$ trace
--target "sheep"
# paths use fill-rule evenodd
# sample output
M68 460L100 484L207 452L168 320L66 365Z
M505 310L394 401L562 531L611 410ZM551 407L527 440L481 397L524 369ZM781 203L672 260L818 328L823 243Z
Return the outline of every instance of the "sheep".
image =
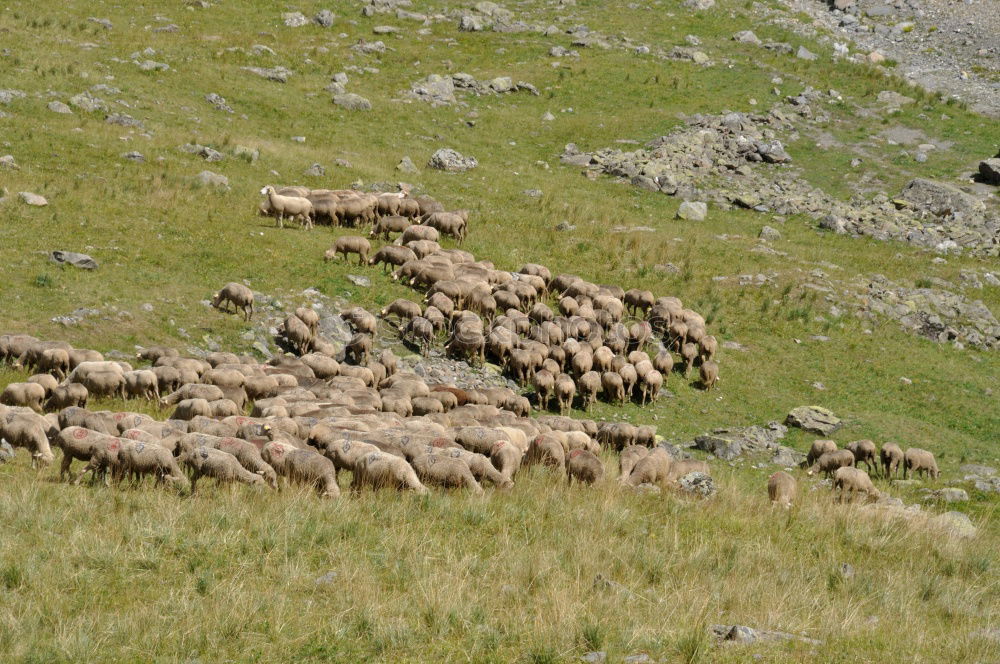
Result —
M548 410L548 403L553 394L555 387L555 379L552 373L547 370L543 369L536 372L533 376L532 381L537 397L537 405L540 410Z
M424 454L414 457L410 464L420 480L425 484L431 484L448 488L467 488L476 494L483 494L483 489L473 475L469 467L462 459L436 454Z
M903 451L897 443L890 442L883 445L880 451L880 458L884 477L890 479L896 474L900 465L903 461L904 457Z
M640 377L641 393L641 404L645 405L648 401L654 403L658 400L660 390L662 386L663 378L662 374L658 371L654 369L650 369Z
M671 467L673 460L668 451L662 447L658 447L637 460L631 472L624 482L627 486L635 487L642 483L657 484L664 484L669 480Z
M135 370L124 374L123 393L130 397L137 397L155 401L160 399L158 384L158 380L156 374L150 370Z
M90 371L70 382L77 382L81 384L88 390L88 394L92 396L104 396L109 397L121 394L125 380L122 371Z
M247 322L252 318L254 301L254 295L251 289L242 284L234 282L229 282L222 287L219 291L213 294L212 307L228 312L230 303L234 306L234 312L243 311L244 318ZM225 307L221 306L225 303Z
M460 214L445 212L435 212L427 216L422 222L422 224L434 228L441 233L456 238L460 243L465 240L466 230L466 220Z
M297 307L294 312L294 313L309 329L314 336L318 334L320 319L319 314L313 309L309 307Z
M377 220L373 226L369 237L375 237L382 234L387 242L390 238L390 233L403 233L412 223L407 217L395 216L384 216Z
M379 313L383 317L394 315L401 319L405 319L410 320L418 316L422 315L420 305L414 301L403 298L398 298L391 303Z
M70 369L69 351L65 348L49 348L42 351L37 365L40 372L49 373L60 380L65 378Z
M281 326L280 331L287 343L301 355L309 353L313 346L315 341L315 337L310 331L307 325L300 320L297 316L290 315L286 317Z
M703 362L713 360L718 350L718 342L715 336L710 335L706 335L698 341L700 355Z
M376 334L378 322L376 317L362 307L357 307L344 311L341 315L352 328L355 333L366 333L373 336Z
M938 479L939 471L934 456L931 452L918 448L908 448L904 454L903 465L904 480L910 471L916 474L929 475L934 479Z
M389 487L404 490L411 490L419 494L425 494L429 491L417 476L413 468L402 458L393 455L380 452L371 452L363 457L356 463L352 488L370 487L374 489Z
M602 387L602 391L609 402L620 404L625 404L625 394L624 383L622 377L619 373L611 371L606 371L601 375Z
M75 406L82 408L86 406L88 400L89 394L85 386L77 383L69 383L69 384L55 388L50 396L44 405L47 410L54 411L61 410L67 407Z
M806 458L805 465L806 467L810 466L824 454L829 452L833 452L838 449L836 443L831 440L814 440L808 453Z
M576 391L576 386L572 378L566 374L562 373L556 378L554 388L559 410L561 415L565 415L570 412Z
M4 439L14 448L20 447L28 450L32 458L31 466L36 469L40 465L48 465L55 459L51 451L49 440L46 428L43 424L45 420L33 414L26 412L21 413L13 411L5 414L0 420L0 438Z
M433 227L417 224L408 226L403 232L402 237L402 243L405 245L410 242L415 241L424 241L437 242L439 239L439 231Z
M849 467L840 467L833 473L833 490L838 492L837 501L842 502L845 498L845 494L849 494L846 499L853 501L854 493L862 493L873 502L877 502L880 498L880 492L874 486L868 474L860 469Z
M216 436L204 434L187 434L180 437L177 448L187 452L195 447L209 447L226 452L234 456L244 468L263 477L270 487L277 489L277 475L275 469L264 461L256 445L246 440L232 436Z
M842 449L831 452L824 453L807 471L807 475L812 475L821 470L827 478L831 477L836 470L841 467L854 466L854 455L848 450Z
M783 471L778 471L771 475L768 480L768 495L772 505L776 504L790 509L792 502L796 499L797 487L796 480L790 475Z
M207 417L211 417L213 413L209 401L202 399L186 399L177 404L171 419L184 420L189 420L199 415Z
M46 373L41 373L29 377L26 382L29 383L35 383L42 386L44 388L46 398L49 398L55 389L59 388L59 383L53 375Z
M455 447L445 448L442 453L446 455L460 459L467 464L474 478L479 482L489 481L496 487L502 489L509 489L514 485L510 476L504 474L494 465L490 458L482 454Z
M491 464L495 467L506 480L511 481L515 473L519 470L523 456L523 452L517 446L506 440L498 440L491 445L488 451Z
M673 368L674 361L672 356L668 350L664 349L659 352L653 360L653 367L662 374L666 376L670 374Z
M401 266L405 264L409 261L416 261L418 258L414 250L408 247L389 245L385 245L377 250L369 261L369 265L383 264L383 271L388 266Z
M235 481L239 481L251 485L264 485L265 479L259 474L250 472L244 468L236 457L226 452L208 447L198 447L185 451L178 459L192 471L191 482L191 494L195 492L198 480L203 477L211 477L220 482L230 483Z
M39 413L43 412L42 407L42 403L46 396L45 388L41 384L30 382L25 383L11 383L6 386L0 396L0 404L11 406L26 407L31 409Z
M151 474L155 475L157 485L167 480L174 485L184 483L185 479L171 451L161 445L139 441L125 440L118 452L119 465L118 470L121 476L131 475L133 483L137 483L144 475Z
M631 445L622 449L619 455L619 465L620 469L619 482L625 483L638 461L643 458L649 455L651 450L647 447L636 445Z
M370 335L363 333L358 333L353 336L345 346L345 361L352 361L357 365L364 365L367 361L373 347L373 341Z
M332 461L323 455L311 450L296 449L282 455L283 460L279 467L289 482L313 486L321 498L335 498L340 496L340 490L336 476L337 469Z
M261 195L266 195L269 208L277 218L277 228L282 228L285 217L299 219L307 230L313 228L314 207L311 201L303 197L285 196L278 194L273 186L268 185L260 190Z
M859 440L847 444L844 448L851 451L855 458L855 466L857 466L862 462L866 463L865 464L870 474L874 469L877 469L876 458L876 447L874 442L870 440Z
M577 386L581 399L581 407L587 412L596 400L597 396L602 391L602 384L601 375L594 371L588 371L579 377L577 381Z
M634 387L639 377L635 367L630 364L626 363L617 369L617 373L622 377L626 398L631 399Z
M203 399L206 401L211 401L223 398L225 396L221 388L217 386L198 383L187 383L177 390L161 398L160 401L161 406L166 406L175 405L184 400L191 399Z
M710 391L717 383L719 379L719 368L717 363L711 360L707 360L700 366L700 373L701 385L706 391Z
M343 254L345 261L349 253L354 253L358 255L359 259L358 265L365 265L368 261L368 254L371 249L371 245L369 241L363 237L359 236L343 236L336 239L333 247L325 252L324 257L326 261L337 259L337 254Z
M698 348L696 344L690 343L684 343L681 348L680 353L684 363L683 377L688 378L694 362L698 356ZM709 388L706 383L706 389L710 389Z
M377 200L373 197L355 197L343 198L337 202L335 214L340 225L345 226L356 226L360 223L369 223L374 222L377 205Z
M569 453L566 463L567 477L567 483L572 485L572 480L586 484L595 484L603 479L605 469L599 457L591 451L583 449L575 449Z
M668 481L674 483L685 476L693 472L698 472L706 475L710 475L710 468L706 462L692 459L673 460L668 475Z
M87 472L94 472L95 477L99 474L104 476L105 484L109 484L106 472L110 466L117 470L118 462L118 452L125 441L121 438L104 434L81 427L74 426L65 428L53 438L53 445L61 449L63 454L60 470L60 480L69 473L73 459L87 462L82 470L70 481L77 485Z
M523 461L525 466L531 466L537 464L553 467L560 473L565 471L565 451L560 441L551 435L543 434L534 439L525 454Z

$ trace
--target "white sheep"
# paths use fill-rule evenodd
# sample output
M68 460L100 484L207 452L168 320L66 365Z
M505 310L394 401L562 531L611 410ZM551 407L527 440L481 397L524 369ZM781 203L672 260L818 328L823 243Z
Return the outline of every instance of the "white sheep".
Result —
M283 228L283 221L286 216L295 219L299 219L307 230L313 227L314 208L312 202L305 198L277 194L274 186L268 185L261 189L260 193L267 196L271 212L278 218L278 228Z

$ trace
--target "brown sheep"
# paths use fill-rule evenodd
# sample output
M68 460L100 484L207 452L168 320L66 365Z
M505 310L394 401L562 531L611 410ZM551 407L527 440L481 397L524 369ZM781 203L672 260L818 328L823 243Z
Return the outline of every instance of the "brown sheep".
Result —
M234 282L229 282L219 291L213 295L212 306L223 311L228 312L228 305L231 303L237 312L242 309L245 320L249 321L252 317L253 312L254 298L253 292L245 285ZM221 306L225 304L225 309Z
M427 488L420 480L411 466L403 458L380 452L373 452L366 455L356 463L352 488L358 488L369 487L375 489L389 487L401 490L411 490L419 494L424 494L428 492Z
M469 467L462 459L438 454L423 454L417 456L412 460L411 465L420 480L425 484L430 484L450 488L467 488L479 495L484 491L473 475Z
M778 471L770 476L768 482L768 495L772 504L776 504L784 507L789 508L796 497L797 489L797 484L795 479L790 475L783 471Z
M907 478L908 472L912 472L919 475L929 476L936 480L940 474L934 456L931 452L918 448L908 448L904 454L903 467L904 479Z
M349 253L354 253L358 255L359 259L359 265L363 265L367 263L371 245L368 240L360 236L340 236L335 242L333 247L325 252L324 258L328 261L337 258L337 254L343 254L346 261Z
M884 477L890 479L897 474L897 472L904 459L904 455L902 450L898 444L890 442L883 445L880 451L880 458Z
M39 464L44 465L50 464L54 459L49 443L49 426L44 418L28 412L9 411L0 418L0 438L4 439L14 448L24 448L30 452L32 459L32 468L37 468Z
M664 375L669 375L673 368L674 362L673 357L668 350L661 350L656 356L653 361L654 368Z
M532 441L523 459L523 464L527 467L537 464L553 467L559 472L563 472L565 468L565 452L561 442L551 435L542 434Z
M290 315L285 318L282 324L280 330L283 336L287 341L301 356L311 351L316 337L311 333L307 325L300 320L297 316Z
M488 457L482 454L468 451L457 447L451 447L444 450L444 454L460 459L467 464L475 479L479 482L489 481L496 487L502 489L510 489L513 485L512 479L499 471Z
M402 233L412 224L411 220L405 217L396 215L383 216L374 223L371 231L369 237L375 237L382 234L387 242L390 238L390 233Z
M710 391L717 383L719 379L719 368L717 363L711 360L707 360L700 366L700 377L702 386L706 391Z
M199 415L207 417L212 417L212 408L207 400L203 399L185 399L179 403L171 417L178 420L189 420Z
M862 462L864 462L869 473L877 469L876 454L876 447L874 442L870 440L860 440L846 444L845 449L850 450L855 458L855 465L856 467Z
M616 372L610 371L605 371L602 375L602 391L609 402L620 404L624 404L625 400L625 394L624 383L621 375Z
M202 477L211 477L220 482L230 483L238 481L251 485L264 485L264 478L259 474L248 471L239 462L236 457L223 451L207 447L197 447L183 453L179 458L180 462L192 470L191 485L191 493L195 492L198 480Z
M595 484L603 479L605 469L599 457L591 451L583 449L576 449L569 453L566 463L567 477L567 483L571 485L573 480L586 484Z
M848 501L853 501L855 493L861 493L874 503L880 499L880 493L874 486L868 474L860 469L849 467L841 467L834 472L833 489L838 492L837 501L842 502L847 494Z
M619 463L620 469L619 482L623 483L627 480L638 461L643 458L649 455L651 449L646 447L637 445L631 445L622 449L619 455Z
M663 447L656 447L649 454L637 460L630 474L625 481L626 485L634 487L644 483L655 484L664 484L669 480L671 467L673 460L669 453Z
M807 475L812 475L819 471L823 472L827 478L831 477L838 468L845 467L849 467L854 465L854 455L848 450L842 449L832 452L824 453L807 471Z
M0 394L0 404L11 406L26 407L31 409L39 413L43 412L42 407L42 403L46 396L45 387L36 383L9 383Z
M836 443L831 440L814 440L808 453L806 458L805 465L810 466L824 454L829 452L833 452L838 449Z

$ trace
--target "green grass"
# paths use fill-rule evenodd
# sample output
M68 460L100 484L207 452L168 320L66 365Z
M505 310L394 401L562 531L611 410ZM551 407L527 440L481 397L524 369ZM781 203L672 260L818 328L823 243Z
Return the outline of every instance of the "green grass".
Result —
M570 141L587 151L663 135L692 113L763 112L772 104L775 75L783 98L811 87L841 92L843 104L819 104L832 118L823 128L845 146L822 151L807 134L787 144L804 179L841 197L853 196L867 172L892 195L912 176L956 178L1000 141L998 126L870 67L831 61L825 48L774 25L755 24L745 3L720 1L713 12L690 12L675 0L630 12L600 1L563 9L537 2L509 6L538 23L588 27L668 50L695 33L716 65L708 68L615 50L584 49L552 68L549 46L572 47L566 35L459 33L453 20L422 26L390 14L362 17L356 4L329 5L339 16L333 29L283 27L279 8L261 3L216 3L207 9L13 2L0 9L3 85L29 94L0 109L0 154L12 154L21 168L0 173L10 196L0 207L0 328L107 351L160 342L186 349L208 335L237 352L249 350L243 322L200 305L223 283L243 280L293 306L306 287L372 307L413 293L368 269L374 287L359 290L345 279L358 268L321 260L339 230L279 230L254 214L260 187L268 183L335 187L406 180L452 207L474 211L466 249L509 270L531 261L597 281L673 294L710 317L710 331L749 350L721 352L722 382L709 394L674 373L663 386L675 395L649 408L597 406L592 416L656 424L661 435L677 443L714 427L779 421L793 406L826 405L846 420L837 442L868 438L933 449L948 482L966 460L995 464L1000 366L996 354L945 347L906 334L890 321L859 321L852 310L802 286L820 268L841 288L878 272L906 286L958 280L962 269L996 270L989 261L953 256L941 265L911 246L820 233L812 220L710 208L708 221L694 224L673 219L680 201L601 178L591 182L557 158ZM70 488L31 474L24 458L1 468L0 503L11 521L0 546L0 650L13 661L188 660L564 661L596 648L616 657L642 651L670 661L743 661L754 651L771 661L931 660L946 650L959 662L995 660L997 647L970 635L997 620L995 496L974 493L966 506L982 532L975 541L955 545L914 527L830 505L826 490L803 491L803 504L790 514L769 511L763 497L767 469L716 465L722 496L710 503L621 493L610 486L577 492L539 475L486 499L439 493L425 500L366 495L326 505L295 491L277 497L227 489L183 499L159 491ZM451 71L487 78L505 74L537 85L540 96L466 97L448 109L398 101L419 77ZM822 649L792 644L710 650L706 626L726 621L820 637ZM44 108L99 83L119 87L122 94L95 93L145 124L138 130L104 124L104 113L57 115ZM870 138L897 123L950 143L924 163L893 164L901 149ZM379 67L379 74L349 72L348 90L373 100L371 113L344 112L322 91L333 73L354 67ZM812 63L731 41L732 33L750 27L764 39L806 46L821 58ZM423 168L437 147L452 147L481 160L478 169L457 176ZM406 37L380 36L390 49L381 56L357 56L348 48L383 23L406 28ZM57 267L44 254L53 249L83 250L102 264L94 273ZM918 100L890 118L863 114L887 88ZM750 252L764 223L781 228L780 256ZM285 85L263 81L239 68L281 64L296 72ZM127 56L148 46L171 71L142 73ZM192 178L205 168L228 176L229 192L197 188ZM189 141L212 146L229 156L212 164L177 149ZM714 276L774 274L774 285L745 288ZM102 313L66 329L50 319L85 306ZM1000 312L1000 288L965 293ZM17 191L40 192L51 204L35 209L20 204ZM216 112L203 98L210 91L224 96L236 114ZM393 169L403 155L410 155L422 173L403 176ZM625 586L631 594L593 587L597 573ZM236 145L261 150L258 162L232 157ZM328 168L325 179L300 175L314 161ZM653 233L607 233L618 225L653 227ZM856 144L868 154L859 170L848 167ZM842 561L859 570L849 581L833 574ZM789 443L805 451L813 437L792 432ZM327 4L305 1L294 8L309 16ZM168 21L180 26L175 34L146 30ZM916 488L898 491L908 503L923 500ZM133 149L147 156L139 165L120 158ZM277 56L251 54L253 43L272 47ZM86 20L89 15L112 19L110 31ZM338 573L330 587L313 583L330 570ZM0 368L0 384L25 377ZM564 219L578 228L569 234L553 230ZM676 274L653 269L668 262L680 268ZM444 10L431 1L414 11Z

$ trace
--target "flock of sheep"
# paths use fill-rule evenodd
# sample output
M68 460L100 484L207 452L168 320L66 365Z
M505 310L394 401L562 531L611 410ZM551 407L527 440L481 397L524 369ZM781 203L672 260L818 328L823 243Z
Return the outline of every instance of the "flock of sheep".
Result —
M543 265L529 264L512 274L459 249L443 249L437 240L443 231L461 241L467 234L468 212L448 212L430 197L268 186L260 213L304 223L372 224L370 237L402 235L370 256L370 240L360 236L340 236L325 258L357 253L361 264L391 264L394 278L422 292L422 302L399 298L376 315L358 306L340 313L354 334L342 350L320 336L317 311L301 306L280 325L279 343L290 352L263 364L252 358L218 351L204 358L182 357L174 348L150 347L136 355L145 368L106 358L99 352L20 334L0 336L0 361L36 373L22 383L10 383L0 395L0 438L31 453L33 466L54 462L53 446L62 450L61 478L69 474L74 459L86 462L73 481L89 472L107 482L152 475L159 482L196 485L201 477L279 488L279 480L313 486L323 497L339 496L338 472L350 471L353 488L386 487L425 492L428 485L466 488L480 494L483 482L509 490L521 468L539 464L587 485L605 477L602 449L618 450L621 484L673 486L690 473L710 474L709 465L657 445L654 427L567 417L577 398L586 411L600 394L611 403L656 401L665 376L677 368L686 378L697 364L704 390L718 382L717 339L707 332L705 319L673 296L657 297L651 292L592 283L571 274L554 275ZM379 318L395 327L400 338L425 352L439 340L449 355L482 363L489 357L522 387L532 387L536 409L546 412L554 400L560 414L531 417L532 402L510 388L460 389L453 385L429 383L413 372L401 370L391 349L375 350ZM840 451L832 441L816 441L807 459L808 472L824 471L841 493L880 495L858 463L875 469L875 444L861 440ZM915 448L904 453L890 442L880 452L887 478L902 469L938 475L932 454ZM141 413L86 410L91 396L151 399L173 412L163 422ZM246 286L232 282L213 296L212 305L253 317L254 295ZM781 471L768 480L771 501L789 506L795 495L795 478Z

